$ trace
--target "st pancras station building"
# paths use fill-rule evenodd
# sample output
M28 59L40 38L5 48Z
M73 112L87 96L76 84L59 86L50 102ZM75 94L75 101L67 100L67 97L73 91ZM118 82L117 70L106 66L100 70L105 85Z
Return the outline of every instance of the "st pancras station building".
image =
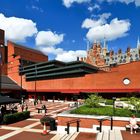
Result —
M7 95L13 97L19 97L23 96L27 98L36 99L38 98L42 100L55 99L66 100L70 100L76 98L83 98L90 93L98 93L103 96L109 97L110 98L114 96L119 97L136 94L138 95L140 92L140 43L138 39L136 48L132 48L128 47L125 53L123 53L120 48L117 53L112 50L108 51L108 47L105 40L102 44L99 42L95 42L88 48L87 52L87 56L83 58L77 58L77 60L72 62L65 62L54 60L49 60L48 56L37 50L26 47L15 43L10 41L5 42L5 34L3 30L0 30L0 94Z

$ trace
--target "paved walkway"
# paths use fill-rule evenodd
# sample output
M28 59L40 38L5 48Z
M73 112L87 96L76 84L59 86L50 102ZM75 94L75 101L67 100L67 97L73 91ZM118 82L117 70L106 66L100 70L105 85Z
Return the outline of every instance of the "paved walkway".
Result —
M28 105L28 110L31 111L31 118L15 123L7 125L1 125L0 128L0 140L32 140L30 139L37 140L50 140L56 136L56 131L52 131L48 133L50 134L44 136L42 135L43 127L40 123L40 118L45 114L39 113L38 114L38 110L35 108L37 107L41 107L43 104L46 105L47 109L48 109L46 115L53 117L57 120L57 114L65 110L67 110L69 109L68 105L69 107L68 103L64 102L65 103L53 102L42 102L42 104L39 104L35 106L34 107L33 103L26 102ZM85 133L81 132L77 134L75 140L96 140L96 134L94 133ZM131 135L130 132L124 131L122 131L123 140L140 140L140 133L135 134ZM22 108L18 107L18 111L21 111L21 109ZM47 128L49 132L49 127L47 127ZM61 140L59 139L54 139L57 140Z

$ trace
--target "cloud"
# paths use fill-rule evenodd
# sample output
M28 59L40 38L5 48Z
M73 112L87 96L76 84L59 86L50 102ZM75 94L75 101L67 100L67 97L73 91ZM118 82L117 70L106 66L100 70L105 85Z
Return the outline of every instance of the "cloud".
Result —
M100 10L101 9L100 5L96 4L92 6L87 7L89 8L87 9L91 12L94 10Z
M77 59L77 57L86 57L87 54L86 51L82 50L72 51L73 50L69 51L64 51L63 53L59 54L56 56L56 60L64 61L65 62L76 61Z
M50 46L48 47L54 46L60 44L63 40L64 34L56 34L54 31L54 33L51 31L42 31L38 32L35 41L36 39L36 45L39 46Z
M34 10L38 11L42 13L44 12L43 9L38 7L38 6L33 5L30 7Z
M87 39L92 42L95 40L102 40L105 36L107 40L115 40L115 39L123 37L127 35L128 34L127 32L129 31L131 23L130 25L130 22L127 20L119 20L117 18L113 19L108 25L107 23L105 24L90 28L87 34L86 35Z
M92 0L62 0L65 7L69 8L69 6L70 8L72 4L75 3L81 4L82 3L90 2Z
M128 4L133 3L135 3L136 6L140 6L140 0L97 0L100 2L106 1L107 2L119 2Z
M48 55L49 54L55 55L55 59L66 62L77 60L77 57L81 57L86 56L86 51L82 50L72 51L73 50L67 51L66 51L62 48L57 48L56 46L62 42L64 37L64 34L58 34L54 33L51 31L42 31L38 32L38 33L36 37L36 45L38 46L39 50L41 50L44 54ZM72 41L75 42L75 40Z
M81 27L84 28L89 29L87 28L92 28L103 25L104 24L108 21L106 21L111 15L111 13L105 13L101 15L98 16L100 17L99 20L96 20L88 18L84 20Z
M49 47L47 46L40 46L39 49L41 51L45 54L47 55L50 54L54 55L56 60L57 60L65 62L76 61L77 59L77 57L86 57L87 54L85 50L80 50L72 51L74 50L67 51L62 48L57 48L54 46Z
M22 18L12 17L5 17L1 12L0 17L0 28L4 30L5 30L5 36L7 40L18 41L25 41L27 37L31 37L36 33L37 33L36 23L35 23L31 20L26 19Z

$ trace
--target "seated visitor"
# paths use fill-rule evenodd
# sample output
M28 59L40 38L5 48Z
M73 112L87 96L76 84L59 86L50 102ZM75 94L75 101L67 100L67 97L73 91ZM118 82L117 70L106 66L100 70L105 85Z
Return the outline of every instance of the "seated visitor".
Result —
M133 130L134 130L136 134L136 129L138 128L137 121L135 115L132 115L132 116L129 121L130 122L129 126L130 124L130 133L133 134Z

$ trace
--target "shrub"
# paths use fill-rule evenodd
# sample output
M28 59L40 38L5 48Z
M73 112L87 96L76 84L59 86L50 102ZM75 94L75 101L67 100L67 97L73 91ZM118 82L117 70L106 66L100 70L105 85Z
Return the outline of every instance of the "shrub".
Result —
M136 112L137 115L140 111L140 99L135 97L131 97L129 100L129 103L133 105Z
M30 117L30 112L28 111L23 111L25 112L20 112L12 114L8 114L4 115L3 119L3 123L6 124L14 123L19 121L24 120Z
M113 100L111 99L106 99L106 100L105 104L108 105L113 105Z
M87 106L82 106L76 109L71 111L72 114L79 114L94 115L100 115L111 116L115 115L116 116L129 117L134 113L130 110L126 109L115 108L115 114L113 114L113 108L109 106L94 108L90 108Z
M99 107L100 105L99 104L103 99L100 95L99 97L97 93L95 94L93 94L88 97L85 101L85 104L90 107Z
M120 101L126 101L130 100L126 97L122 97L121 99L120 97Z

